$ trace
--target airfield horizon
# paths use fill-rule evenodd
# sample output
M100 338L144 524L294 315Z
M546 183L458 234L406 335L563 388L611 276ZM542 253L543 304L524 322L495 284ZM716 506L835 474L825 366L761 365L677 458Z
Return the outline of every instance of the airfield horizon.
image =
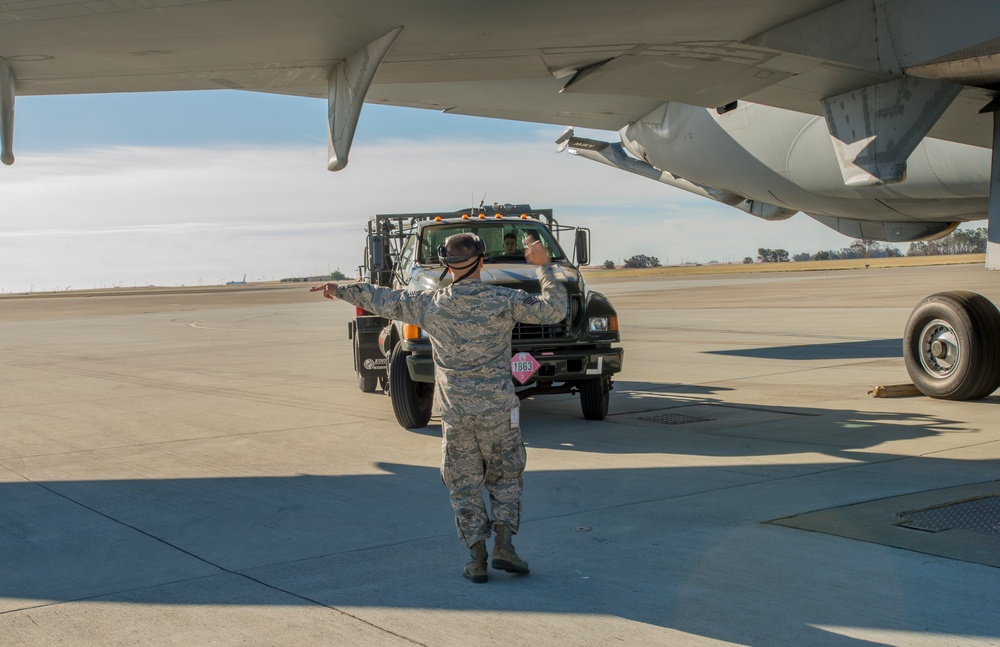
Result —
M716 263L671 265L647 268L627 268L619 266L612 270L596 265L581 267L588 280L655 277L767 273L776 272L805 272L980 264L985 264L985 254L966 254L961 255L919 256L890 258L844 259L817 261L792 261L780 263ZM249 282L245 284L226 284L193 286L177 285L157 285L32 292L0 293L0 300L13 299L56 297L117 296L131 296L139 294L199 294L228 293L266 289L294 289L313 284L318 281L281 281ZM355 277L349 277L347 281L354 281Z

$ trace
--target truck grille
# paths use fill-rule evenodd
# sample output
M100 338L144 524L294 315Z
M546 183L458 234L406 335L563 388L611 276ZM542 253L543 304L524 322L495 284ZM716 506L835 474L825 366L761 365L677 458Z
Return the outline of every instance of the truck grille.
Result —
M571 336L572 330L572 322L579 316L580 306L578 296L572 295L570 299L570 316L557 324L539 324L517 323L512 332L512 338L513 342L522 341L564 339Z
M534 324L518 323L513 330L512 335L512 341L518 341L560 339L567 337L570 331L568 319L556 324Z

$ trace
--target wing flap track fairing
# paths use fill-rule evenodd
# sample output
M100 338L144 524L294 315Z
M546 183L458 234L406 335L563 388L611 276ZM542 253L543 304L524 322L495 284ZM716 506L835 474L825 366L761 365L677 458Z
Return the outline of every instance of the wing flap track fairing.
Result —
M328 118L329 124L328 151L329 157L328 170L337 171L346 167L351 146L364 100L373 79L381 63L403 28L397 27L352 54L333 69L328 80Z

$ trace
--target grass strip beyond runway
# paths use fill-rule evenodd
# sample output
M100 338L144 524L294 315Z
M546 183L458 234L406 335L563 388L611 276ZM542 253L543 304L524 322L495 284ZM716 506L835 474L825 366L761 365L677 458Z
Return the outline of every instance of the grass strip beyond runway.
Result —
M618 278L670 276L685 276L752 273L851 270L871 268L892 268L945 265L985 264L985 254L969 254L965 255L922 256L894 258L849 259L821 261L797 261L778 263L726 264L719 263L696 265L668 266L649 268L618 268L611 270L598 266L583 268L589 278L595 277Z

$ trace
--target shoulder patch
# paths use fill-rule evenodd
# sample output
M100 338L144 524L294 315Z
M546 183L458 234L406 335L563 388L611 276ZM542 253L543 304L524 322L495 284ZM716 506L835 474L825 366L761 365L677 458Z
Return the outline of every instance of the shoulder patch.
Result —
M530 306L539 303L538 299L534 296L529 294L522 299L522 304Z

